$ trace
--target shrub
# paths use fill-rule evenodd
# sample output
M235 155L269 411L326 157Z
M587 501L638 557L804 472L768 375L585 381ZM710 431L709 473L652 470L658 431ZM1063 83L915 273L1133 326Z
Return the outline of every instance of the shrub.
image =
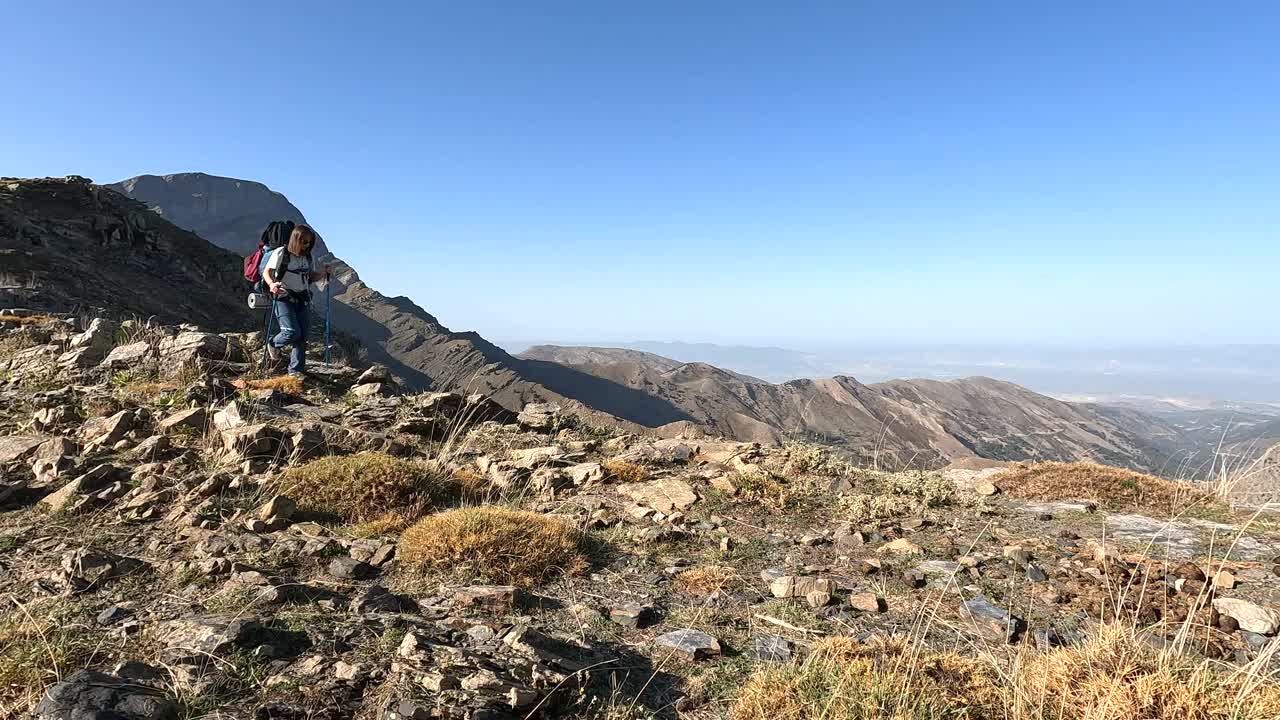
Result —
M1092 500L1109 509L1132 511L1160 511L1178 514L1192 504L1213 502L1210 495L1188 483L1176 482L1129 470L1085 462L1066 463L1058 462L1017 464L995 475L991 481L1003 492L1018 498L1039 501L1085 499Z
M832 637L815 642L812 654L801 664L758 670L746 683L730 711L730 720L879 720L886 717L898 720L974 720L1001 717L996 711L1001 705L1000 692L987 671L976 661L951 653L938 653L912 647L902 639L877 639L864 644L847 637Z
M1031 656L1015 669L1012 691L1012 716L1020 720L1144 720L1148 718L1177 718L1185 720L1269 720L1280 717L1280 686L1263 671L1224 668L1171 650L1158 651L1140 637L1132 626L1121 624L1105 624L1083 645Z
M820 446L803 443L791 443L786 446L787 458L782 471L785 476L790 477L812 476L829 477L847 476L857 471L852 464L829 449Z
M581 551L581 533L563 521L537 513L493 507L479 507L452 510L434 514L424 518L403 533L397 554L409 568L442 570L467 579L477 578L483 581L533 587L548 579L556 569L573 575L585 569L586 561Z
M955 499L954 487L941 473L916 471L893 473L865 470L855 472L856 487L861 491L842 496L839 501L843 515L852 522L865 522L882 519L922 514L929 510L950 505Z
M437 504L456 495L457 487L451 479L428 465L375 452L363 452L349 456L327 456L285 471L271 485L274 492L290 496L302 511L337 516L346 522L363 523L381 519L391 512L412 520Z
M620 483L636 483L645 481L649 479L649 471L644 467L635 463L619 460L609 460L604 463L603 467L610 478Z

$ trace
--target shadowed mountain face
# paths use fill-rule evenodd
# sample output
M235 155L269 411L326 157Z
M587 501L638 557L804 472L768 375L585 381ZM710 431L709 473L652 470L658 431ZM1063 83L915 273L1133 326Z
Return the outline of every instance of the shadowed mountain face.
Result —
M1141 437L1087 408L1058 401L1012 384L980 377L953 381L900 380L868 385L846 376L772 384L701 363L683 363L635 350L539 346L522 353L523 358L559 363L664 398L698 421L728 436L774 442L787 437L814 438L845 445L866 459L890 465L937 466L961 458L1072 460L1090 458L1113 464L1143 468L1153 465L1152 450Z
M272 191L261 183L198 173L179 173L161 176L143 175L105 186L145 203L152 210L177 226L190 230L217 246L242 255L249 255L256 247L263 229L273 220L288 220L297 223L306 222L303 214L282 194ZM321 239L316 250L321 254L329 252Z
M664 399L558 364L515 358L476 334L453 332L406 297L386 297L364 283L354 268L323 250L316 259L332 263L334 272L332 325L357 337L369 353L369 359L386 365L410 387L418 389L447 389L487 394L514 411L529 402L552 402L598 421L618 425L618 419L650 428L690 418ZM259 183L194 173L162 176L140 176L111 185L218 246L244 255L254 250L263 228L272 220L307 221L301 212L280 194ZM243 289L233 295L242 302Z
M228 331L250 329L256 321L247 308L239 256L216 247L147 210L142 204L79 177L60 179L0 179L0 306L29 306L64 311L102 311L114 317L154 317L164 323L192 322L212 330Z

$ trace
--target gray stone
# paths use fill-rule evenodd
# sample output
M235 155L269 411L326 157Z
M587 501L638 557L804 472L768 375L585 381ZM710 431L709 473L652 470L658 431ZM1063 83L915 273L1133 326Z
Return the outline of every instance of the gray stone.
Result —
M137 681L90 670L79 670L47 690L30 716L35 720L171 720L178 717L178 708L175 702L158 689L141 684Z
M178 410L156 424L156 428L161 432L169 432L181 428L203 433L207 425L207 411L201 407Z
M693 629L681 629L664 634L656 638L654 642L658 647L670 649L690 660L700 660L721 654L721 646L715 638L704 632Z
M152 348L149 342L141 341L116 347L109 352L101 364L105 368L113 370L132 367L141 364L152 354Z
M793 654L793 646L791 642L779 636L765 634L755 636L752 640L751 658L757 662L776 663L789 663Z
M377 569L367 563L348 557L340 557L332 560L327 567L330 575L341 579L364 580L374 577L377 573Z
M1013 641L1023 628L1023 623L1021 619L1014 616L1004 609L994 605L983 596L979 596L963 602L961 606L962 615L971 621L980 633L989 638L1005 641Z

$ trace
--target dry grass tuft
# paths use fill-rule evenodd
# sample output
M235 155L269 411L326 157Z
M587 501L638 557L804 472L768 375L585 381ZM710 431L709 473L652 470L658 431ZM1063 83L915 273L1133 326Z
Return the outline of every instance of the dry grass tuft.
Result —
M462 578L529 587L542 583L558 571L573 575L586 569L586 560L580 549L582 535L578 530L560 520L537 513L494 507L459 508L425 517L403 533L397 553L407 567L419 570L430 569L448 572Z
M0 623L0 716L9 717L6 713L12 711L17 715L31 708L40 698L45 687L76 670L89 666L101 655L107 654L100 638L83 625L74 622L68 606L55 602L51 608L40 608L34 603L23 608L7 608L5 617Z
M975 720L1000 717L1001 693L989 672L976 661L953 653L937 653L913 647L901 638L877 639L864 644L847 637L831 637L816 642L811 655L801 664L758 670L745 684L729 712L730 720L926 720Z
M268 378L244 381L246 389L273 390L292 395L299 395L303 393L303 379L295 375L281 375Z
M684 571L675 576L673 580L673 587L679 591L692 596L701 597L709 596L723 590L736 575L731 569L717 566L703 566Z
M487 496L492 488L488 479L473 468L469 467L456 468L452 473L452 477L459 487L464 497L473 498L483 498Z
M789 486L772 477L763 474L753 473L741 473L731 477L729 481L736 489L736 495L741 501L759 503L778 510L786 509L791 505L795 495Z
M609 460L602 465L609 478L620 483L636 483L648 480L651 476L647 468L637 464L620 460Z
M392 512L387 512L372 520L357 523L350 528L350 532L353 537L362 538L378 537L399 534L412 523L412 519L402 513Z
M1131 511L1155 511L1178 515L1190 505L1213 503L1213 496L1190 484L1173 481L1129 470L1085 462L1066 463L1058 462L1020 463L994 476L991 481L1004 492L1014 497L1038 501L1085 499L1092 500L1109 509Z
M381 520L390 513L412 520L433 507L457 494L457 485L447 476L428 465L375 452L363 452L354 455L324 457L284 472L271 483L271 491L292 497L303 511L339 516L345 522L364 523Z
M12 316L10 315L0 316L0 325L6 325L20 327L35 327L54 324L61 321L57 318L47 315L36 314L27 316Z
M1246 669L1233 670L1171 651L1158 651L1139 637L1131 626L1111 624L1102 627L1080 647L1058 649L1034 656L1020 664L1013 675L1011 716L1020 720L1146 720L1150 718L1175 718L1182 720L1273 720L1280 717L1280 686L1273 680Z

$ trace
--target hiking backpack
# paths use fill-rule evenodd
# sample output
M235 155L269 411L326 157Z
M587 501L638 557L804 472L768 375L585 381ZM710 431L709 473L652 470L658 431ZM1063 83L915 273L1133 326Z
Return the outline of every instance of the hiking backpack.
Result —
M244 259L243 275L254 287L255 291L261 291L265 268L275 248L286 246L295 224L290 221L272 221L263 232L256 250ZM288 256L284 260L284 267L288 266Z

